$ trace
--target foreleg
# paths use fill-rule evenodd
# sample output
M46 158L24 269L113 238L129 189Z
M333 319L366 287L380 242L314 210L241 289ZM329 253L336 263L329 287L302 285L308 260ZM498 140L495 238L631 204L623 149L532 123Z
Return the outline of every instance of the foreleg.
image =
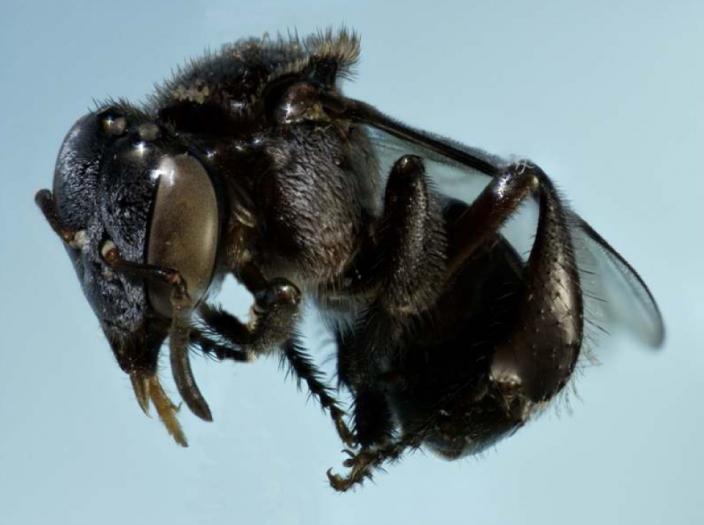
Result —
M321 379L322 375L298 341L295 331L299 316L300 293L294 285L285 279L274 279L268 282L254 268L248 268L239 276L256 299L252 309L252 318L249 323L243 323L235 316L221 309L205 304L199 308L200 319L204 326L195 341L205 353L211 353L221 359L232 359L237 361L250 360L258 356L276 350L280 350L284 359L289 363L292 372L299 381L305 381L312 396L317 398L322 408L329 411L339 435L348 446L352 446L354 442L352 434L348 429L344 420L344 412Z

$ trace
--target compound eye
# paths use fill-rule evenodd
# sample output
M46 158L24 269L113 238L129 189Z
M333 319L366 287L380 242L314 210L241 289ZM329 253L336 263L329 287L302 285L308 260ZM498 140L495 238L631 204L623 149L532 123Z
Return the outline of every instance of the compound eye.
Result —
M150 227L147 251L147 264L179 271L185 282L194 308L208 290L214 272L219 234L219 214L216 194L211 180L203 166L193 157L184 154L164 157L153 172L159 179ZM149 300L157 312L171 318L170 287L163 283L148 283Z

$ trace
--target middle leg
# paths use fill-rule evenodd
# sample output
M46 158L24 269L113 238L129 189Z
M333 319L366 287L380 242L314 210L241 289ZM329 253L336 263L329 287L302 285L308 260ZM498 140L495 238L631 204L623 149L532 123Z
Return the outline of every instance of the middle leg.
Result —
M339 376L353 390L355 399L354 411L355 431L359 444L364 447L379 445L388 441L395 432L384 386L389 375L388 362L401 336L408 328L409 319L427 312L432 306L441 291L445 273L446 243L441 208L437 197L428 186L422 161L419 157L408 155L402 157L394 164L386 185L383 215L376 228L372 262L361 273L366 276L366 286L375 290L373 300L366 311L351 329L341 328L337 333Z

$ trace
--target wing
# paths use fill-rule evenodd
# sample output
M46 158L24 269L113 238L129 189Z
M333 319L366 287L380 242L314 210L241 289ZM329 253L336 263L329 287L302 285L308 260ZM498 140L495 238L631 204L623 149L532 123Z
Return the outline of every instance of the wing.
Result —
M651 347L660 347L664 341L665 329L661 313L649 288L631 265L585 221L574 212L568 211L572 235L584 298L587 323L604 331L623 329ZM328 98L326 106L340 117L356 121L366 126L374 148L379 157L383 173L387 173L392 163L402 155L412 153L425 158L427 172L440 192L471 203L493 176L500 174L508 162L481 150L465 146L448 139L409 127L384 115L367 104L337 96L332 103ZM529 202L501 231L521 254L528 254L537 222L537 207L535 202Z
M601 304L593 305L591 309L598 310L603 316L603 324L607 326L621 326L644 343L654 348L662 346L665 338L665 329L662 315L651 291L637 272L612 246L585 221L575 213L571 212L573 224L572 231L581 280L591 297L587 298L590 304L598 300Z

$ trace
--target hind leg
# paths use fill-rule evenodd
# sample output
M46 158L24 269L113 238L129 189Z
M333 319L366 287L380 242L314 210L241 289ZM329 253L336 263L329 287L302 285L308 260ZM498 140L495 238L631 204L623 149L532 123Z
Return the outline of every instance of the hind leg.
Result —
M448 278L452 277L471 256L474 250L501 227L523 201L534 195L539 204L539 217L535 240L524 271L524 288L522 300L518 304L517 320L514 328L496 350L491 367L492 380L532 402L547 401L562 388L570 376L577 359L583 336L583 302L566 211L551 181L539 167L531 163L522 162L511 165L492 181L457 222L451 226L462 240L462 247L448 265Z
M578 357L583 337L583 303L577 266L566 212L551 181L536 165L528 164L515 167L516 176L535 180L538 185L539 216L536 238L524 271L525 283L524 295L518 306L518 315L515 327L508 338L497 348L491 367L491 376L494 382L511 392L516 392L530 402L539 402L549 400L565 385L572 373Z
M551 182L541 169L531 163L519 163L510 166L494 179L458 220L448 225L449 237L462 244L448 264L447 282L451 284L453 276L462 269L477 248L493 236L525 199L536 196L539 206L539 218L535 241L523 273L523 294L517 304L517 316L513 328L497 346L490 365L489 380L493 390L499 393L507 412L506 416L519 424L534 403L548 400L564 386L573 371L582 341L583 317L582 298L566 212ZM344 465L351 469L346 477L328 473L331 484L336 490L344 490L370 476L371 469L399 456L406 447L418 447L437 422L431 419L411 435L403 436L396 442L374 450L364 449L346 461Z

